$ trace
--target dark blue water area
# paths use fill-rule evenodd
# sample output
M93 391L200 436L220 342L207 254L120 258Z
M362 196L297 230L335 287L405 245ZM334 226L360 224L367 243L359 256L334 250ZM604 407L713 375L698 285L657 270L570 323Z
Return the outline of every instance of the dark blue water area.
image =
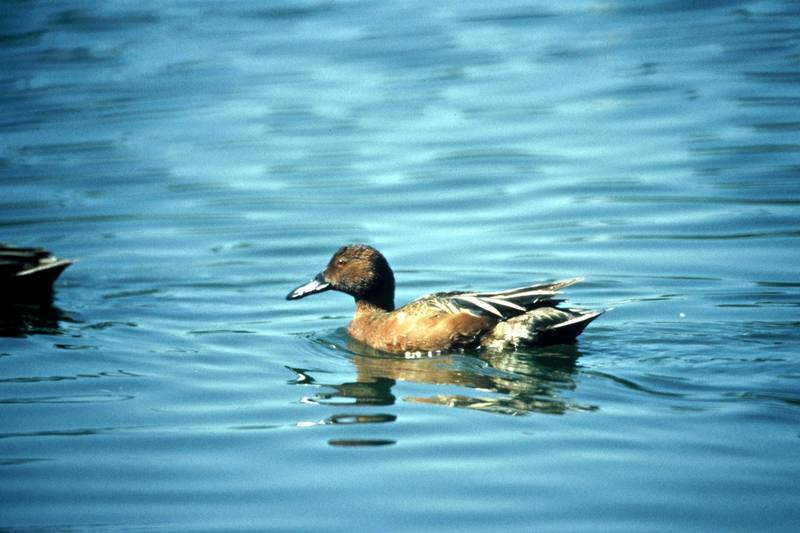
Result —
M432 531L795 531L800 520L800 123L800 10L794 1L498 2L115 2L7 0L0 9L0 241L45 248L76 261L56 283L54 301L4 306L0 321L0 528L5 531ZM373 352L347 337L353 299L337 292L289 302L284 295L319 271L338 246L362 241L382 249L396 272L398 304L435 290L511 288L543 280L582 276L586 281L565 290L570 305L609 310L572 345L408 358Z

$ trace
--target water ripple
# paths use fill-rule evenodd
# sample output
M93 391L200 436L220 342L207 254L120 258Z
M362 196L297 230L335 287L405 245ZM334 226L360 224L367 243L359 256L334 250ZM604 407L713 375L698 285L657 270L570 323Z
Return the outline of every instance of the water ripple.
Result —
M420 531L441 523L465 532L501 522L507 530L657 530L794 531L799 521L796 494L800 375L797 366L800 246L798 8L793 0L688 2L680 0L540 4L282 2L187 0L179 3L62 1L6 1L0 24L0 238L82 259L57 280L53 301L41 307L7 306L0 310L0 493L3 529L181 529L382 530L389 523ZM504 353L472 352L409 360L377 353L351 341L343 328L352 314L352 299L333 292L293 304L283 299L290 288L320 269L335 248L350 240L372 243L387 253L397 276L399 302L436 290L498 288L572 275L589 280L565 295L576 306L617 308L590 326L575 345Z
M0 398L0 404L92 404L113 402L126 401L135 399L134 395L121 394L108 392L109 393L85 394L80 394L49 396L14 398Z
M16 377L0 378L0 383L37 383L48 382L75 381L83 379L118 378L118 377L131 378L139 378L143 375L121 370L106 372L90 373L71 375L41 376L28 376Z

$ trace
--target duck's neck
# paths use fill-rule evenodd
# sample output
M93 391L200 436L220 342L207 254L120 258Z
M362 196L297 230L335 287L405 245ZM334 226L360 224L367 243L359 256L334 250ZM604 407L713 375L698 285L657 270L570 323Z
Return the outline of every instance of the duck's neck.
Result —
M358 311L375 311L390 312L394 310L394 299L395 285L393 273L386 263L384 267L379 269L371 283L360 291L354 294L356 305Z
M393 295L382 298L362 298L356 299L356 313L392 312L394 309Z

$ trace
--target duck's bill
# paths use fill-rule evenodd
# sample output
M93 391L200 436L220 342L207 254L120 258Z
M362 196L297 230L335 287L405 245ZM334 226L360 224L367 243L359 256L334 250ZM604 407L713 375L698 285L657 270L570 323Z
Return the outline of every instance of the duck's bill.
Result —
M289 293L286 298L288 300L298 299L317 293L326 291L331 289L331 285L325 281L322 273L320 273L307 283L296 288Z

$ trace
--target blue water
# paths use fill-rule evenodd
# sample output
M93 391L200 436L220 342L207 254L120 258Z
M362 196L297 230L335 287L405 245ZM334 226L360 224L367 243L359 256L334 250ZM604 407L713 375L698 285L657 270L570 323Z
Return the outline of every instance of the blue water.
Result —
M0 9L0 240L46 248L77 261L58 280L53 305L2 315L0 345L0 529L4 531L298 530L319 531L795 531L800 520L800 10L793 0L524 3L115 1L8 1ZM548 279L583 275L587 281L567 290L571 305L614 309L589 326L577 344L499 354L453 354L414 360L363 353L343 330L352 314L351 298L335 292L287 303L285 293L321 269L335 249L345 242L368 242L383 251L396 271L398 304L433 290L506 288Z

